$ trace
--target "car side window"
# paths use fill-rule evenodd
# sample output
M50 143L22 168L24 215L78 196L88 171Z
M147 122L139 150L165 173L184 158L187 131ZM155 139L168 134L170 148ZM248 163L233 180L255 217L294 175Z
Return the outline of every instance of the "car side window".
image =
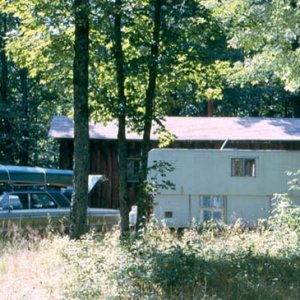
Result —
M19 197L18 198L22 205L22 209L28 209L29 207L28 194L26 193L12 193L14 194L10 195L10 197L13 196Z
M23 209L24 207L24 206L19 196L15 194L11 194L5 193L0 198L0 206L1 210L10 210L10 209L14 210Z
M65 208L66 207L70 207L70 202L64 195L57 191L49 191L49 193L55 200L59 207Z
M23 206L18 195L12 195L14 194L10 195L9 194L9 199L8 203L9 201L8 207L11 209L23 209Z
M52 208L56 208L57 206L57 205L49 195L45 193L32 193L31 196L31 208L33 209Z

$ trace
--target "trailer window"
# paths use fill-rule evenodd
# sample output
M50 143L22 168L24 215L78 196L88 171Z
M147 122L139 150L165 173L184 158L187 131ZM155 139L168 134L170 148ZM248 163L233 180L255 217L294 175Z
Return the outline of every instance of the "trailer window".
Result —
M174 227L174 225L173 212L171 211L165 211L164 214L164 221L166 226L170 227Z
M232 158L231 161L231 176L246 177L255 177L256 175L256 168L255 159L245 158Z
M171 211L166 211L165 214L165 216L163 217L168 218L173 218L173 212Z
M217 221L224 221L225 199L226 201L225 196L217 195L201 195L200 198L200 210L201 220L204 221L214 220Z

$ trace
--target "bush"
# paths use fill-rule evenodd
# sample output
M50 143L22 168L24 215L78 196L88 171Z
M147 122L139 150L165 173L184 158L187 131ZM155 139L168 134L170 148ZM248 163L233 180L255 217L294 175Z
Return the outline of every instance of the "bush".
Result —
M294 203L288 194L275 194L272 200L272 204L273 208L272 213L269 219L269 224L271 229L278 230L289 230L293 231L300 232L300 207Z
M148 225L146 229L133 234L125 242L120 240L117 232L108 234L104 239L97 239L91 236L86 236L82 241L70 242L70 246L64 250L64 257L68 263L67 276L71 280L66 287L65 297L72 299L244 299L294 299L299 298L300 288L298 284L300 273L299 239L297 233L291 230L287 233L281 230L272 229L244 231L236 226L231 227L225 226L221 231L219 226L204 226L200 233L195 229L186 230L179 235L166 228L158 228L153 223Z

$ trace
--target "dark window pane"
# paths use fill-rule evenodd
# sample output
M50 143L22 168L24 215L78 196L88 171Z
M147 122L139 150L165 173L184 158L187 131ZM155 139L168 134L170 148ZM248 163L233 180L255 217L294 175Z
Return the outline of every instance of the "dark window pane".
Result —
M234 176L249 176L254 177L255 175L255 159L249 159L235 158L231 160L231 175Z
M253 159L249 159L245 160L245 176L255 176L255 160Z
M52 198L47 194L42 194L42 193L40 194L31 194L31 207L35 209L48 208L56 208L57 206L54 202Z
M232 159L232 176L243 176L243 163L241 159Z
M9 207L13 209L23 209L23 206L18 195L9 195Z
M173 218L173 212L171 211L166 211L165 214L165 218Z
M214 211L213 214L213 218L212 216L213 220L221 220L222 219L222 215L221 211Z
M24 209L28 209L29 207L28 194L26 193L14 193L15 196L16 194L19 198L22 204L23 208Z
M64 194L62 194L58 191L49 191L49 193L55 200L57 204L61 207L70 207L70 201L66 198ZM71 192L72 194L72 191Z
M203 199L203 207L210 208L211 206L211 197L209 196L204 196Z
M207 221L211 220L211 211L204 210L203 213L203 221Z
M212 201L212 207L217 208L221 208L223 204L222 205L222 200L221 196L213 196Z

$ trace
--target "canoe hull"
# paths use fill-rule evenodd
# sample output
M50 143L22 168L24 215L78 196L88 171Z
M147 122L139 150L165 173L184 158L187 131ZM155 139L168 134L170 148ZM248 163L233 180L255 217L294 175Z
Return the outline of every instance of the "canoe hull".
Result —
M51 169L36 167L15 166L7 165L0 165L0 182L10 184L44 184L64 187L68 186L72 186L73 175L73 171L69 170Z

